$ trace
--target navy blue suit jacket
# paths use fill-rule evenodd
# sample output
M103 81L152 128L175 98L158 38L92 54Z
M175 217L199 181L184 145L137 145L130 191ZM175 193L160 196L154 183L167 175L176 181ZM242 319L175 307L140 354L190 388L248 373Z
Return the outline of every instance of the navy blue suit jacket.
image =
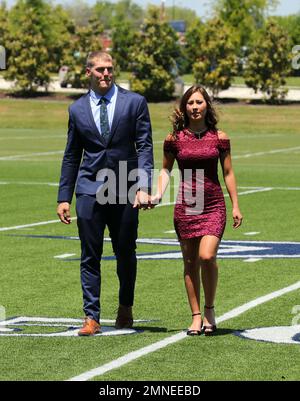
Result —
M138 94L118 87L118 92L110 136L106 141L99 132L94 121L90 104L89 93L85 94L69 107L69 117L68 138L62 165L58 196L58 202L71 202L76 183L76 194L84 194L95 195L100 184L96 179L98 171L105 168L113 169L118 175L119 161L128 161L128 171L138 168L146 170L148 181L142 185L151 189L151 172L153 168L153 151L151 126L148 108L145 98Z

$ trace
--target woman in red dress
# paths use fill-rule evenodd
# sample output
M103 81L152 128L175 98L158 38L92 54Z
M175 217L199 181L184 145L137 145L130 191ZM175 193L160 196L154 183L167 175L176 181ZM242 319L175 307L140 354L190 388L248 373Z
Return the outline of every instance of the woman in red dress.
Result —
M218 269L216 261L218 247L224 231L226 222L226 210L224 196L218 178L218 160L220 160L226 187L232 203L233 227L238 228L242 222L242 216L239 209L236 182L231 161L229 138L225 133L217 129L217 121L216 114L209 96L205 89L199 85L194 85L186 91L181 100L179 110L175 111L173 121L173 133L168 135L164 143L164 149L163 168L159 174L157 194L151 198L153 204L160 202L169 182L170 173L176 158L181 175L180 185L174 212L174 225L181 247L184 263L184 277L187 294L192 313L192 323L187 332L188 335L213 334L216 330L214 306L218 277ZM203 319L201 314L200 303L200 268L205 302Z

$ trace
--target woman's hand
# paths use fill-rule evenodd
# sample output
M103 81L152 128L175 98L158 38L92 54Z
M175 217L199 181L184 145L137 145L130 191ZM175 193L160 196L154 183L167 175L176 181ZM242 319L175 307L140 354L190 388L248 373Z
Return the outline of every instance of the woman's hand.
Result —
M153 208L160 203L162 199L161 195L157 194L156 195L152 195L150 200L151 204L152 209Z
M232 212L234 224L233 222L233 228L235 228L235 229L241 226L243 218L243 217L238 207L234 208L233 207L233 212Z

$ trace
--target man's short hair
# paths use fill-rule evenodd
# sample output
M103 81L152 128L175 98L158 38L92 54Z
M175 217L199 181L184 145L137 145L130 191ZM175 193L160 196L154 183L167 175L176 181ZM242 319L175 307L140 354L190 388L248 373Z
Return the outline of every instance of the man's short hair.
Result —
M103 61L112 62L113 62L113 58L112 57L109 53L102 51L94 51L89 53L86 62L86 68L92 68L94 65L94 60L99 59Z

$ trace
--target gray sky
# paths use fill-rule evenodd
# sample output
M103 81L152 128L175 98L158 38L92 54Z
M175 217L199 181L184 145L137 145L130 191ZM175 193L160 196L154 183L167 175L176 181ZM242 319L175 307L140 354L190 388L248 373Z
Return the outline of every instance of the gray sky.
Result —
M174 5L190 8L196 11L199 16L204 17L208 14L211 9L211 1L207 0L165 0L165 4L167 7L171 7ZM300 0L280 0L279 4L273 15L285 15L294 14L300 12ZM132 0L143 7L150 3L160 5L162 0ZM72 0L52 0L53 2L62 4L72 2ZM94 4L97 0L84 0L89 4ZM7 0L7 5L12 5L16 0ZM116 2L118 0L112 0L112 2Z

